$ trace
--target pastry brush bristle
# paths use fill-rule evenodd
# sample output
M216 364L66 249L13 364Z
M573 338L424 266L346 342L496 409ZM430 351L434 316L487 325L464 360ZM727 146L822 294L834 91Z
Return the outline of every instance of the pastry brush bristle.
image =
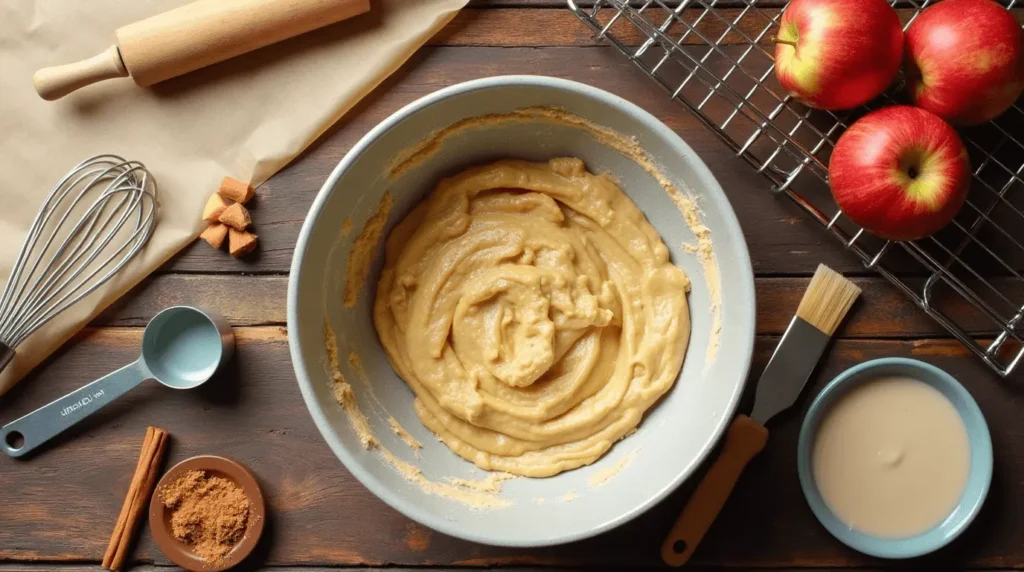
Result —
M861 292L860 288L839 273L822 264L817 269L797 309L797 316L829 336L833 334Z

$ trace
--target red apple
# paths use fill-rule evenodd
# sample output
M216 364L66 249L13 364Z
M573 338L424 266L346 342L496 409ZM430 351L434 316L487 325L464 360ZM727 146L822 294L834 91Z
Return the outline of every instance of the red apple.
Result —
M792 0L782 16L779 31L775 39L775 72L780 83L787 92L812 107L824 109L848 109L864 104L882 93L898 72L903 55L903 36L901 24L895 10L884 0Z
M951 221L964 203L970 182L971 173L967 152L955 130L939 117L925 110L909 106L891 106L870 113L854 123L839 139L832 153L829 164L829 180L833 196L841 209L851 220L875 235L890 240L915 240L933 234Z
M1008 109L1024 90L1024 58L1022 52L1022 30L1012 13L993 0L944 0L924 10L911 24L906 33L906 75L911 98L915 104L955 124L976 125L993 119Z

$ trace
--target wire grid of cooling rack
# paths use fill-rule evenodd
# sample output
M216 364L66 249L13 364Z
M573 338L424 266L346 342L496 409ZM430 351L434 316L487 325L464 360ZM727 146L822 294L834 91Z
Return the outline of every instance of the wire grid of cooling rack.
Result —
M893 243L871 236L841 215L827 187L827 162L834 144L847 125L874 107L902 100L900 86L863 108L847 112L811 110L793 100L776 82L771 41L785 5L775 0L685 0L681 2L598 0L587 6L568 0L569 8L601 38L608 41L698 117L740 157L773 182L774 191L785 194L820 223L863 261L864 265L888 279L1003 377L1013 372L1024 355L1024 185L1024 145L1015 133L1024 133L1024 113L1018 105L988 125L961 132L970 155L975 178L967 202L954 222L935 236L915 242ZM912 21L931 1L895 1L904 23ZM1017 0L1003 3L1012 9Z

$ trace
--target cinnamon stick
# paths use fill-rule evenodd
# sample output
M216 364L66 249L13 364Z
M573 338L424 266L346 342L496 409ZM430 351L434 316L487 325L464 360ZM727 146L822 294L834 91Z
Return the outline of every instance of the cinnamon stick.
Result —
M102 566L109 569L120 541L127 518L130 507L131 501L135 497L144 473L145 464L147 460L146 453L147 448L150 446L155 429L154 427L147 427L140 455L128 491L124 505L123 505L110 540L108 547L103 557Z
M112 570L120 570L123 566L133 542L139 524L144 514L161 468L168 438L167 431L153 427L148 427L134 475L102 562L103 567Z

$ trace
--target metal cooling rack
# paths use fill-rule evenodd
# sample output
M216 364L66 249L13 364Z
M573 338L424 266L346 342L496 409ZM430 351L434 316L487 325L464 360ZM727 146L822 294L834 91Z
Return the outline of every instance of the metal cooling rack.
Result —
M1024 213L1024 143L1024 113L1017 105L993 123L961 133L970 154L975 176L967 202L954 222L935 236L915 242L886 242L870 235L841 215L827 187L827 162L834 144L848 124L874 107L901 100L900 88L863 108L849 112L828 112L808 109L788 96L775 80L772 38L785 6L778 1L738 0L685 0L681 2L598 0L588 7L568 0L569 8L601 38L608 41L698 117L738 155L773 182L773 191L787 195L871 268L893 283L1003 377L1013 372L1024 354ZM894 2L908 24L930 1Z

